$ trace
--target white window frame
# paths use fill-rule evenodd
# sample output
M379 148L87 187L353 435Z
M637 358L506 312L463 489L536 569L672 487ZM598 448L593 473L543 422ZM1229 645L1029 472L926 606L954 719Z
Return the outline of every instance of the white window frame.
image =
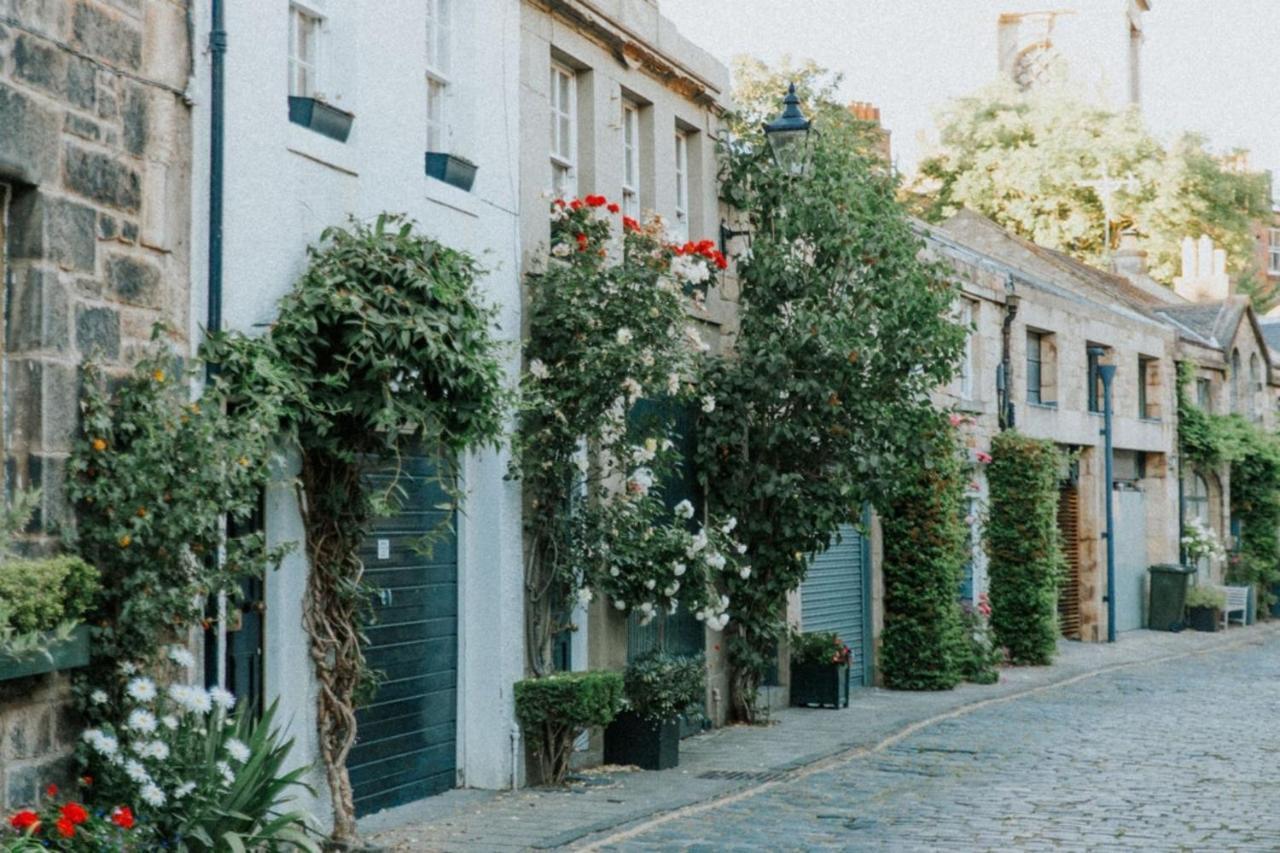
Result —
M640 107L633 102L624 100L622 110L623 169L622 192L622 210L625 215L638 220L640 216L640 148L641 144L640 131Z
M689 240L689 198L688 175L688 133L677 129L675 137L675 230L677 235L683 240Z
M964 400L974 400L976 360L976 338L977 332L975 326L976 303L968 298L962 298L958 307L958 320L965 330L966 335L962 362L960 366L959 381L959 395Z
M289 5L288 38L288 91L290 96L315 98L324 96L325 34L328 28L328 18L322 5L314 0L292 0ZM313 57L298 56L298 29L303 19L308 19L313 29L312 35ZM299 74L310 74L310 86L300 85Z
M452 0L425 0L426 7L425 55L426 77L425 86L426 108L426 143L428 151L451 153L452 137L452 127L449 118L449 101L451 97L453 42Z
M550 84L549 99L551 126L549 143L552 177L552 189L562 197L571 197L576 195L577 170L576 166L577 150L577 76L575 72L560 63L553 62L550 67ZM561 136L561 120L567 120L567 132ZM566 80L569 85L562 87L561 83Z
M1269 238L1268 253L1269 258L1268 269L1269 274L1280 275L1280 227L1272 227L1268 229Z

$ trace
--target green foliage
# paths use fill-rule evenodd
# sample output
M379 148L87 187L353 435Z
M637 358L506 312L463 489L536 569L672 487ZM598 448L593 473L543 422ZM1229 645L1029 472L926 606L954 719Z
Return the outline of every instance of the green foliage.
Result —
M894 179L882 165L864 154L865 128L844 110L828 104L821 109L807 174L792 177L779 172L761 135L747 129L723 151L722 197L750 221L750 250L737 256L741 292L740 329L733 353L711 358L700 387L716 404L699 419L698 469L713 510L737 518L753 569L749 581L727 580L735 618L728 646L733 668L733 707L738 718L754 719L757 688L783 635L786 595L801 583L813 554L825 550L841 525L849 522L866 500L875 500L920 457L924 442L915 427L928 407L928 392L951 379L966 331L947 318L955 296L944 269L921 259L922 244L896 200Z
M40 504L41 489L20 489L15 491L0 511L0 559L6 558L13 550L12 546L29 525Z
M362 625L368 621L369 597L358 549L376 517L389 513L397 502L398 486L383 494L369 492L363 472L398 459L409 447L438 451L441 484L452 493L454 462L464 450L498 443L510 395L502 388L501 344L494 335L495 310L481 302L475 282L481 270L474 258L425 237L404 216L381 214L372 222L327 228L309 253L309 268L281 302L277 320L265 336L254 339L234 334L213 337L209 351L244 407L269 406L278 413L277 425L301 451L301 503L311 570L303 615L320 684L318 714L321 748L333 801L335 843L355 838L354 806L344 758L356 737L353 705L371 692L375 677L364 660Z
M1270 589L1280 578L1280 437L1236 416L1238 450L1231 464L1230 481L1232 518L1240 523L1240 539L1237 553L1232 555L1228 563L1227 582L1255 586L1259 609L1266 609L1275 598Z
M1057 610L1058 585L1065 571L1065 560L1060 547L1057 525L1061 453L1050 441L1033 439L1012 431L999 434L992 440L992 462L986 471L991 496L986 531L992 614L991 622L998 643L1006 647L1013 664L1045 665L1053 661L1058 637Z
M1238 439L1240 430L1236 421L1229 415L1216 415L1202 409L1191 400L1190 390L1196 374L1195 366L1188 362L1179 362L1177 369L1177 404L1179 448L1183 459L1193 466L1209 469L1233 460L1239 454Z
M986 603L987 597L984 593L978 607L962 604L962 628L965 641L962 645L959 656L960 671L964 681L979 684L991 684L999 681L999 668L1004 662L1005 657L1004 650L995 643L990 624L990 607Z
M968 555L968 530L964 522L964 495L967 478L955 431L940 414L930 413L912 424L916 432L931 439L915 469L905 473L882 507L884 599L884 625L879 660L885 687L909 690L943 690L953 688L962 678L960 663L964 641L956 593Z
M1186 608L1209 608L1221 611L1226 606L1226 596L1225 591L1218 587L1205 585L1194 585L1187 591L1185 604Z
M790 660L793 666L808 664L849 664L852 660L852 650L835 632L820 631L806 633L792 632L789 639Z
M78 557L65 555L39 559L11 559L0 563L0 631L8 628L20 633L53 631L61 622L79 622L91 604L99 586L97 571Z
M159 344L127 376L109 381L94 364L86 365L82 405L82 431L74 445L68 465L68 493L77 509L76 549L101 572L102 588L92 620L95 624L94 663L89 682L113 692L119 685L113 661L159 648L168 638L202 622L206 597L222 591L235 598L242 578L259 575L282 556L283 549L267 549L261 532L224 538L222 520L244 527L258 506L260 491L271 477L270 457L276 424L268 412L244 410L228 415L225 387L215 383L199 402L191 402L178 357ZM220 546L225 545L225 561L215 560Z
M655 648L629 664L624 673L624 691L626 707L642 717L657 722L669 721L684 716L692 718L701 716L706 690L706 664L702 655L688 656L676 656Z
M1023 237L1104 268L1112 247L1104 246L1104 221L1111 219L1113 240L1128 226L1142 233L1153 277L1168 283L1180 272L1180 240L1205 233L1226 249L1232 278L1246 278L1256 273L1252 222L1270 212L1266 174L1241 171L1226 158L1214 155L1199 136L1186 135L1165 147L1145 129L1138 111L1114 112L1088 102L1067 87L1044 87L1025 94L1006 82L953 102L939 117L940 145L922 163L911 191L920 214L935 222L965 207L989 217ZM1107 176L1120 181L1108 210L1104 190L1091 183Z
M623 707L624 681L620 673L605 671L585 671L569 673L558 673L516 682L514 689L516 715L540 764L542 783L557 785L562 784L567 774L574 742L585 729L609 724Z

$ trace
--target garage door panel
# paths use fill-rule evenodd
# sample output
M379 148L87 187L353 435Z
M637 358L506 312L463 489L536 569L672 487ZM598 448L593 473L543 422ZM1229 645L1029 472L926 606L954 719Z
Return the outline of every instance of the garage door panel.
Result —
M866 603L864 599L864 564L865 542L858 530L850 524L841 528L839 541L834 541L829 549L812 560L801 588L801 629L805 632L834 631L853 651L852 681L856 684L863 682L866 662L863 645Z

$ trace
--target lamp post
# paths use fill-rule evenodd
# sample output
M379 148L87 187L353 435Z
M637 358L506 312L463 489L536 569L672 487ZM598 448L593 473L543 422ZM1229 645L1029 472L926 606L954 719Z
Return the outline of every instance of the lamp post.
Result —
M1114 365L1099 364L1096 371L1103 384L1103 408L1104 424L1101 434L1104 438L1104 461L1106 533L1106 600L1108 617L1107 642L1116 642L1115 563L1115 539L1113 497L1114 487L1112 413L1112 384L1116 369ZM1106 353L1103 347L1089 347L1089 354L1099 359Z
M783 100L783 111L778 117L764 124L762 128L771 150L775 164L788 176L802 176L808 169L809 139L813 124L801 111L795 84L791 83ZM732 230L722 219L720 230L720 248L722 253L727 253L727 242L735 237L749 235L749 230Z

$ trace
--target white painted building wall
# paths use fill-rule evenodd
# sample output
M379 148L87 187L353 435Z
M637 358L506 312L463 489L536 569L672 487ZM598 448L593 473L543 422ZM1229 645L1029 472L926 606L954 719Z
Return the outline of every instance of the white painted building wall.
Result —
M519 235L519 0L454 0L453 73L448 104L453 129L449 149L479 164L475 187L468 193L426 177L426 0L308 0L329 15L321 51L321 89L334 104L356 115L349 139L342 144L287 121L288 2L226 0L227 60L224 264L225 327L251 332L274 320L277 304L306 266L305 250L327 226L388 211L408 213L432 238L477 256L487 271L480 285L488 301L499 306L500 336L511 343L505 357L512 382L518 373L520 320ZM465 461L465 505L459 519L458 783L491 788L511 785L513 771L510 732L514 720L511 685L523 675L521 524L518 486L504 481L507 453L485 451ZM267 700L280 697L280 715L296 739L293 761L317 763L313 675L301 622L306 560L299 549L266 581L265 675ZM197 49L192 88L196 115L192 314L198 324L206 316L209 84L210 0L196 0L193 11ZM301 541L302 530L291 483L281 482L268 498L268 536L274 541ZM322 820L329 807L322 773L310 779L320 794L311 806Z

